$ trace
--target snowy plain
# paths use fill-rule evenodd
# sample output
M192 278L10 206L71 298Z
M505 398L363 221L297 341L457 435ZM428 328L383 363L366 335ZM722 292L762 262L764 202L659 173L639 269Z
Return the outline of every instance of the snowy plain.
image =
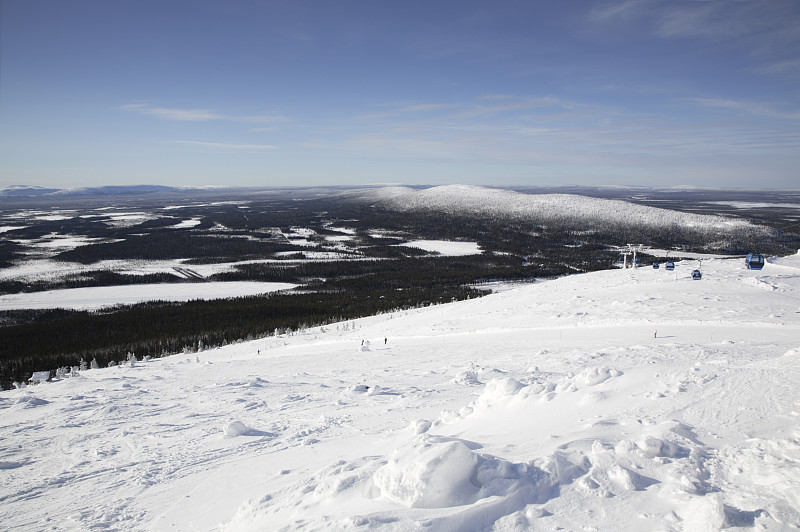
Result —
M84 371L77 377L0 393L0 523L8 530L418 530L441 531L606 530L792 530L800 528L800 257L772 258L762 271L747 271L741 259L703 260L703 280L691 280L692 264L679 262L674 272L649 268L603 271L515 286L483 298L381 315L215 349L111 368Z
M434 240L415 240L398 245L401 246L421 249L425 251L437 253L443 256L463 256L480 254L482 251L477 242L450 241Z
M287 283L276 283L236 281L234 282L172 283L78 288L14 294L0 295L0 310L62 308L84 310L95 310L105 307L120 305L130 305L151 301L187 301L199 299L219 299L250 296L295 288L298 285Z

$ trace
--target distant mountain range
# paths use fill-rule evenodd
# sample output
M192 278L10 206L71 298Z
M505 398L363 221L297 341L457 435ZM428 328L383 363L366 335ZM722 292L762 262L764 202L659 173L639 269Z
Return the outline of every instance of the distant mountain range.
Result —
M322 190L333 191L375 189L384 187L375 185L359 186L224 186L195 186L175 187L159 185L113 185L78 188L53 188L25 185L16 185L0 189L0 198L87 197L93 197L138 196L160 194L200 195L235 194L273 193L277 191L317 191ZM405 187L410 190L415 187Z
M67 189L49 188L36 186L18 185L0 190L0 197L30 197L64 195L87 196L100 195L104 196L115 195L136 195L169 192L179 192L181 189L174 187L154 185L110 186L91 187L72 189Z

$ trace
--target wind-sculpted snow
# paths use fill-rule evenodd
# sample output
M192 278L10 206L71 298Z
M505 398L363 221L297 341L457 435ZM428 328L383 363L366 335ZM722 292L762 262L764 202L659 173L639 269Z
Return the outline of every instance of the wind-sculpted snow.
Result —
M395 191L383 204L396 210L412 212L419 211L436 211L452 214L478 215L487 217L520 219L543 222L552 221L556 222L601 223L633 226L642 225L656 227L677 227L700 230L706 229L731 230L738 228L754 228L749 222L714 216L693 214L635 204L630 202L566 194L525 194L507 190L465 185L446 185L422 190Z
M705 259L703 281L691 280L691 265L680 263L674 272L645 269L604 271L517 286L480 299L386 314L306 331L111 368L87 370L74 377L0 393L0 523L8 530L226 530L230 531L417 530L465 532L550 530L647 531L759 530L778 531L800 529L800 275L800 255L770 259L762 272L746 270L742 260Z
M457 506L473 503L477 499L479 488L470 480L477 465L477 457L464 443L455 440L445 441L425 435L419 435L405 447L395 451L387 463L376 471L373 476L374 485L378 488L383 496L395 503L409 507L424 508L435 508Z

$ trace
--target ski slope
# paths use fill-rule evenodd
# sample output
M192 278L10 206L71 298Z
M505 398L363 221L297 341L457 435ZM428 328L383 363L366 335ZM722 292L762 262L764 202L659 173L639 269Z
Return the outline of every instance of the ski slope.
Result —
M8 530L376 530L383 531L664 530L792 530L800 527L800 255L772 259L762 271L746 271L742 260L703 260L703 280L690 280L695 261L680 262L673 273L649 268L595 272L518 286L478 299L378 316L230 346L113 368L84 371L77 377L0 393L0 523Z

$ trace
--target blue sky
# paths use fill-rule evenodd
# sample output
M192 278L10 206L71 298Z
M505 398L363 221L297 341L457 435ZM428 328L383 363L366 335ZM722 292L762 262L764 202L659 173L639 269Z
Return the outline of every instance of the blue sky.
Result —
M0 186L23 184L62 187L127 184L280 186L372 183L526 185L611 185L800 188L800 2L789 0L436 1L236 0L0 0Z

